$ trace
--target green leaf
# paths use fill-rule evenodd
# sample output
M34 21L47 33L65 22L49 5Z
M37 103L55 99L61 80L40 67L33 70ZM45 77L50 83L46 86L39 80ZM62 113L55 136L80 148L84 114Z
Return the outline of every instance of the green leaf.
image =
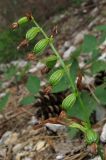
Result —
M35 45L34 50L35 53L41 53L47 46L49 42L49 39L45 38L47 39L42 39Z
M78 129L69 127L68 129L68 133L71 138L72 139L76 138L76 137L79 132L79 130Z
M84 53L87 53L93 51L95 48L96 50L97 45L97 41L95 37L91 35L85 35L83 44L82 49Z
M57 93L65 91L69 88L69 84L67 80L66 76L62 77L62 78L59 82L59 83L52 87L52 93Z
M8 101L10 94L6 94L3 98L0 99L0 111L5 107Z
M77 58L81 53L82 49L82 45L80 45L72 54L72 58Z
M106 25L99 25L101 26L97 26L96 29L100 31L106 31Z
M30 93L34 94L38 93L38 92L40 88L40 82L39 78L38 78L35 76L30 76L28 79L26 86Z
M92 56L91 63L96 60L97 60L100 55L100 53L99 49L94 49L96 50L93 50Z
M35 37L40 31L41 30L37 27L33 27L27 31L26 35L26 39L30 41L35 38Z
M106 69L106 62L104 61L98 60L93 63L92 64L91 69L93 74L97 73Z
M78 99L78 97L75 103L71 109L70 110L69 109L67 113L71 116L74 117L74 116L82 120L86 121L87 119L89 117L90 117L91 114L95 109L97 105L97 104L90 94L88 92L84 91L83 91L80 96L81 96L81 98L85 107L86 112L86 114L83 110ZM87 117L88 116L87 118L86 115L87 113Z
M70 75L74 83L75 83L76 78L78 73L78 62L77 61L73 59L72 64L70 68Z
M26 106L26 105L30 105L34 103L35 103L36 100L34 96L28 96L24 97L21 101L20 104Z
M12 66L8 68L4 75L7 80L9 80L14 76L16 75L17 71L17 67L16 66Z
M99 86L96 88L94 94L95 92L96 97L100 100L101 104L106 105L106 86L102 85L100 86Z

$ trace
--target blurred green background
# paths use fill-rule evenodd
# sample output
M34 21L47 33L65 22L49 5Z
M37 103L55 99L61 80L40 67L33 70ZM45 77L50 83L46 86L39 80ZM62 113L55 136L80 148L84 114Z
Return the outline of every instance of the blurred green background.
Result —
M22 36L24 39L25 32L29 26L26 26L20 29L17 30L19 31L12 31L10 28L10 24L13 22L19 20L17 19L25 15L25 13L30 12L32 12L34 16L39 21L43 24L48 20L50 19L50 17L58 13L64 12L65 8L66 10L68 6L69 7L74 4L74 5L78 5L83 1L81 0L35 0L26 0L28 1L20 0L2 0L4 1L0 1L0 63L8 62L13 59L16 59L20 57L23 57L27 51L26 49L19 51L17 51L16 47L22 39Z

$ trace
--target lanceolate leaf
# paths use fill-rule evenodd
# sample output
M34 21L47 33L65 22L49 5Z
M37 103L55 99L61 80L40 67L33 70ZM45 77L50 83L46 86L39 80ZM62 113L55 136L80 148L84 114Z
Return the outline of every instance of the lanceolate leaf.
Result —
M40 32L40 29L37 27L33 27L29 30L28 31L26 34L26 39L30 41L30 40L34 39L36 35Z
M34 50L34 52L37 53L41 53L47 46L49 42L49 39L42 39L35 45Z
M8 101L10 94L6 94L3 98L0 99L0 110L2 110L6 105Z
M26 86L29 91L31 94L35 94L38 93L38 92L40 88L40 82L39 78L38 78L35 76L30 76L27 82Z

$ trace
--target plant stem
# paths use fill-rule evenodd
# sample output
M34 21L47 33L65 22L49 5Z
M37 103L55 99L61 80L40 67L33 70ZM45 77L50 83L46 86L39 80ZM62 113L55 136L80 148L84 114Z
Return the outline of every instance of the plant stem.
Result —
M61 64L64 70L67 75L67 77L70 83L70 88L72 88L73 92L76 92L78 96L79 101L83 111L84 115L85 118L87 123L89 126L90 127L91 126L90 123L89 119L88 114L86 111L85 107L79 93L74 84L70 75L69 71L68 71L66 66L64 62L58 52L55 48L52 42L49 43L49 44L51 48L57 57ZM48 39L49 38L45 32L44 31L35 20L33 16L32 19L32 20L34 24L38 27L44 36L44 37Z
M64 70L67 75L68 79L70 83L70 88L71 86L74 92L75 92L76 89L75 88L72 80L70 76L66 66L63 61L61 57L57 51L52 43L50 43L50 46L51 48L54 52L61 64ZM36 19L32 18L33 22L41 31L45 38L49 38L45 32L44 31L35 20Z

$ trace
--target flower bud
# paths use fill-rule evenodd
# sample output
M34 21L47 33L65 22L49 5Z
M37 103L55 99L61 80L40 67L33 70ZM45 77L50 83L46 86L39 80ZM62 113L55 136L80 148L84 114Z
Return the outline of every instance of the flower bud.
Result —
M26 38L29 42L30 41L35 38L35 37L40 31L41 30L37 27L32 27L31 30L30 28L26 34Z
M34 50L35 53L39 53L43 51L47 46L49 42L49 41L48 37L47 39L42 39L35 45Z
M76 95L77 94L73 93L69 95L63 100L62 104L62 108L66 109L67 110L71 108L74 104L76 100Z
M60 81L64 74L64 70L63 69L59 69L53 73L50 77L49 82L52 86L54 86Z
M99 139L99 137L97 133L91 129L89 129L86 131L86 135L85 136L87 144L98 143Z
M21 25L28 22L29 21L27 17L23 17L18 20L18 24Z

